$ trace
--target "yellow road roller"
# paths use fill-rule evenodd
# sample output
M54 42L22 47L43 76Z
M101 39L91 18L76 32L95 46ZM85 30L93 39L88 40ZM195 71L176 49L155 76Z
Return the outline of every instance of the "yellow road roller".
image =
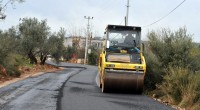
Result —
M133 93L143 93L144 78L146 71L146 64L145 59L143 55L144 46L141 42L141 27L133 26L112 25L108 25L105 30L105 32L103 46L100 56L98 66L99 81L99 85L102 90L103 93L108 92L115 92L119 91Z

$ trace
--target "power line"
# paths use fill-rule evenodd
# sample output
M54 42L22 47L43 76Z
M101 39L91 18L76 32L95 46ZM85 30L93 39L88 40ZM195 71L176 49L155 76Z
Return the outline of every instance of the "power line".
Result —
M162 20L168 16L172 13L183 4L186 0L184 0L172 10L167 14L156 21L148 25L142 27L144 28L148 27L157 23Z

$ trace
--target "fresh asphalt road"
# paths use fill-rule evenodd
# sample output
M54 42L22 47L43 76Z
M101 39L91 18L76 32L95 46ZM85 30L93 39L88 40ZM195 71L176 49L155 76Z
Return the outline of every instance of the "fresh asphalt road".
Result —
M71 76L79 72L79 69L65 69L61 71L50 72L37 76L31 77L26 79L9 85L5 87L0 88L0 110L55 110L57 109L58 101L58 97L60 93L60 89L65 81Z
M0 89L0 110L60 110L172 110L171 108L152 99L144 95L125 94L107 93L102 93L100 88L96 85L97 67L95 66L82 65L74 64L60 63L59 66L68 67L65 69L60 71L50 72L42 75L31 77L21 81L16 82Z
M86 69L77 74L73 76L67 81L63 87L62 94L61 103L60 101L59 109L64 110L171 110L173 109L152 99L144 95L125 94L115 93L102 93L100 88L97 86L98 78L96 78L97 74L97 67L93 66L83 66L87 68Z

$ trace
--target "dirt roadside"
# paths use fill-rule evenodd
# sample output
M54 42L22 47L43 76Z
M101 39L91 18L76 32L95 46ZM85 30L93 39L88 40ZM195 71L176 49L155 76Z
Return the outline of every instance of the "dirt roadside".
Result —
M0 88L1 88L8 85L16 82L30 77L37 76L43 74L47 72L51 72L59 70L61 70L64 68L56 67L51 65L45 64L46 65L41 66L43 65L35 65L32 67L21 67L18 69L22 72L21 73L20 77L12 77L4 76L0 76Z

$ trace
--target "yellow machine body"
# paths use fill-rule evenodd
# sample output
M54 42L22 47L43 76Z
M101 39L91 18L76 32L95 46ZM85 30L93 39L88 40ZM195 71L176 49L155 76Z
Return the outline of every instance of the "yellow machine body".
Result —
M141 28L139 27L132 27L113 25L108 25L107 29L106 30L106 37L103 44L103 48L100 55L98 67L99 73L99 85L102 89L102 92L112 92L123 91L133 93L142 93L143 89L144 79L144 77L146 73L146 64L145 59L143 55L143 49L141 43L140 36ZM111 38L109 39L108 35L110 31L115 33L120 34L123 32L122 37L123 39L126 34L126 32L131 32L131 31L139 33L137 37L138 37L137 42L134 40L135 44L134 43L130 43L130 45L124 45L128 43L120 43L116 42L114 46L109 46L108 42L112 42L116 41L112 39ZM121 36L117 39L121 42ZM136 47L136 52L131 50L134 50ZM131 45L133 44L134 46Z

